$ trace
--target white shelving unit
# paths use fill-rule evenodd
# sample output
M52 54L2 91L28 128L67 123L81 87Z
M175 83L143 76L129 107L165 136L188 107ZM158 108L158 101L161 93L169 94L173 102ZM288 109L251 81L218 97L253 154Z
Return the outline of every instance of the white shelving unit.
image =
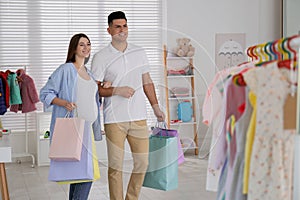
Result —
M44 135L46 131L49 131L50 127L51 116L51 112L37 112L36 115L36 135L37 155L37 165L40 166L47 166L50 164L50 160L48 157L49 150L50 140L49 138L44 138Z
M196 99L194 93L194 74L193 57L168 57L167 50L166 46L164 46L164 68L165 84L166 106L166 120L168 128L175 129L179 132L179 136L182 142L182 146L184 150L193 149L195 150L195 155L198 155L198 144L197 125L196 116L195 101ZM173 122L178 120L178 116L177 112L178 104L185 101L189 101L192 105L193 114L192 120L187 122ZM188 88L188 93L181 96L172 94L171 89L177 87ZM177 74L170 74L168 70L174 70L178 72L184 68L187 68L184 70L189 73Z

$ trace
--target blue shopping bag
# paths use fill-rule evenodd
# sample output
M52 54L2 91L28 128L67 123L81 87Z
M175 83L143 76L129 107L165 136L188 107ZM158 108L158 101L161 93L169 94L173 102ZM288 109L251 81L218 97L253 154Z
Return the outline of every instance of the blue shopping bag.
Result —
M180 140L179 135L177 130L171 129L167 129L166 123L165 122L161 123L158 122L155 127L153 127L152 131L152 135L162 136L166 136L177 137L178 149L178 165L182 164L185 161L184 154Z
M90 134L92 134L91 130L91 126L90 122L85 122L83 137L82 145L81 158L79 161L69 161L51 160L50 163L48 179L49 181L53 181L57 182L61 181L80 180L90 180L92 181L94 177L93 168L93 163L92 142L92 138Z
M178 188L178 154L177 137L163 136L152 135L149 139L149 165L144 179L143 186L166 191L171 190Z

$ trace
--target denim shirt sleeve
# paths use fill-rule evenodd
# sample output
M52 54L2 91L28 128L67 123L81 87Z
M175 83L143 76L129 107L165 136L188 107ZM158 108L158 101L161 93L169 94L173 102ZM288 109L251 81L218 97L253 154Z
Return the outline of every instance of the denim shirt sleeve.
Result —
M97 117L97 119L93 122L92 127L94 136L94 140L97 141L101 141L102 139L101 125L100 110L101 103L100 98L98 91L97 90L95 98L96 100L98 112ZM90 76L95 80L93 75L92 74L89 70L87 70Z
M101 141L102 139L101 125L100 112L100 107L99 94L97 91L96 95L96 99L97 103L98 113L97 118L92 125L94 136L95 141Z
M50 127L50 141L51 141L55 123L55 119L58 117L64 117L68 111L63 107L51 104L54 98L56 97L67 100L68 101L72 101L73 93L73 89L76 84L76 80L77 74L76 69L74 68L72 63L65 63L60 66L52 73L48 79L47 83L44 86L40 91L40 100L46 107L53 106Z

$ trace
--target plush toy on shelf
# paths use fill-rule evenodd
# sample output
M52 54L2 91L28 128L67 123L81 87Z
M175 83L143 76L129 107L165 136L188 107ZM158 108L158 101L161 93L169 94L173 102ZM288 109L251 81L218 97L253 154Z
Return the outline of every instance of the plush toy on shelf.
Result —
M191 43L190 45L190 39L188 38L178 38L177 40L176 38L177 45L178 46L173 49L173 53L180 57L190 57L194 56L195 50L195 49L192 45Z

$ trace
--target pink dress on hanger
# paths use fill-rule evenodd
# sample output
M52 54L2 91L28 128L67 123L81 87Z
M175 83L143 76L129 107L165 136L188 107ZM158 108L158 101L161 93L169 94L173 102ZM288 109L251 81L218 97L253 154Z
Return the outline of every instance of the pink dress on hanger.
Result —
M206 190L211 191L218 191L218 186L222 165L225 163L217 164L218 157L219 157L217 149L219 144L220 133L223 128L225 122L224 115L221 114L224 106L223 97L223 93L226 80L227 82L229 74L234 74L239 72L246 68L250 68L255 66L255 62L248 62L250 63L245 63L239 66L236 66L231 68L227 68L216 73L215 77L208 87L202 108L203 123L211 127L212 127L212 137L209 155L208 162L207 174L206 183ZM226 142L224 139L222 143ZM226 156L226 152L223 156Z
M284 76L279 69L276 62L274 62L262 67L255 68L244 73L244 78L247 84L257 97L256 101L257 109L255 135L251 158L249 180L248 200L262 200L266 199L275 200L285 200L292 199L292 188L293 158L295 134L295 130L283 130L283 106L286 98L290 90L289 89L290 86L287 80L288 77Z

